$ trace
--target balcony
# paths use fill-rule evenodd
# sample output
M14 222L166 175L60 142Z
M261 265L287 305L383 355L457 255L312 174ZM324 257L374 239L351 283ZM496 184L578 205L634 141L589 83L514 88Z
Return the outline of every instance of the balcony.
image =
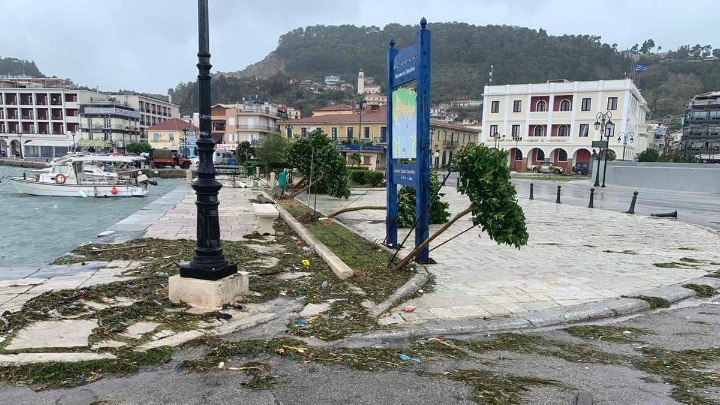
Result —
M280 132L280 128L279 126L275 126L253 125L238 125L235 127L239 130L256 130L266 132Z
M373 144L378 145L385 145L387 142L387 137L385 136L380 136L382 137L377 137L373 139Z
M459 141L453 140L447 140L443 141L443 148L446 149L455 149L459 147Z

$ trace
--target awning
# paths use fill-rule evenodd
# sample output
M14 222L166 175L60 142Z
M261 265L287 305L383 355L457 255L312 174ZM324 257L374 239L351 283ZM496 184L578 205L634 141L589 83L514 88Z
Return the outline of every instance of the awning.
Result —
M73 142L70 140L48 140L34 139L24 142L23 141L24 146L35 146L56 147L72 147Z

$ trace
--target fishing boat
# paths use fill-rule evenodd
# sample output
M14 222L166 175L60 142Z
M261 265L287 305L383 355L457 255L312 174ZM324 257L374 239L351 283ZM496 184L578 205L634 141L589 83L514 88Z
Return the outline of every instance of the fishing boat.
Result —
M37 172L8 178L19 192L33 195L75 197L144 197L148 195L147 184L153 184L146 175L140 174L134 178L117 176L124 170L131 167L138 160L143 158L127 156L78 156L69 158L56 162L51 166L49 171ZM99 169L103 167L112 167L116 169L112 172ZM85 165L93 168L89 175Z

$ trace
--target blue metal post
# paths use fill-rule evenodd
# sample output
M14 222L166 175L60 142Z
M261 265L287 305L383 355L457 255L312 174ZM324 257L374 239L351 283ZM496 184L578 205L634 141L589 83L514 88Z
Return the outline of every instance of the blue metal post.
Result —
M396 247L398 230L397 219L398 204L397 199L397 187L394 174L393 141L392 125L393 109L392 96L394 84L393 75L393 66L398 50L394 48L395 44L395 40L390 40L389 45L387 61L388 73L388 82L386 140L387 149L386 150L386 238L385 242L388 247Z
M429 238L430 163L429 154L430 146L429 115L431 95L430 90L430 31L426 29L427 21L423 16L420 23L422 27L418 33L418 46L419 70L417 94L418 99L417 118L417 145L416 156L418 179L418 186L416 190L416 217L419 218L415 233L415 247L420 245ZM416 254L415 261L422 263L430 262L429 253L429 244Z

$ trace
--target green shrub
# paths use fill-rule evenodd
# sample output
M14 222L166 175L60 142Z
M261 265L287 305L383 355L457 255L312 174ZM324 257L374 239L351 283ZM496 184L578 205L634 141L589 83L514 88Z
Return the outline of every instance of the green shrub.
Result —
M358 166L348 166L347 169L349 171L368 171L369 169L368 167Z
M367 171L357 170L354 170L350 171L350 177L353 183L358 184L365 184L366 182L366 174L370 174L371 173Z
M372 187L377 187L381 185L384 179L383 173L375 171L369 171L365 173L365 180L366 184L368 184Z

